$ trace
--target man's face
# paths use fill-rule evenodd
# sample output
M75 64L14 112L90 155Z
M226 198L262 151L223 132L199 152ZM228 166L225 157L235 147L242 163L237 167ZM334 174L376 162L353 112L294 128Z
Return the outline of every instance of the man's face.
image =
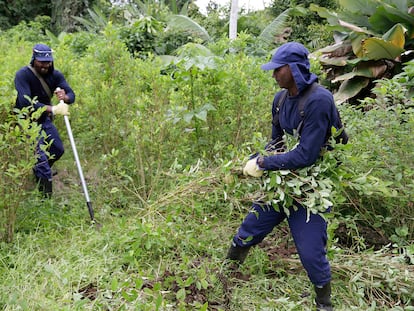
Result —
M36 71L41 75L45 75L48 73L50 66L51 68L52 62L48 61L42 61L34 60L34 66L33 66Z
M285 88L288 89L294 85L295 84L289 65L288 66L287 64L283 66L278 68L273 71L273 77L281 88Z

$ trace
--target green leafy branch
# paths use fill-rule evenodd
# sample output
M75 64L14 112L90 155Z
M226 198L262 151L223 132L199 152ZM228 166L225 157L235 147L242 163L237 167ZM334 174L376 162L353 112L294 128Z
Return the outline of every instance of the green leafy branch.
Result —
M279 206L289 216L291 207L296 208L294 202L299 203L307 209L307 221L312 213L324 213L328 209L333 206L332 198L334 197L335 190L335 186L340 178L338 162L333 152L326 152L314 165L296 170L288 170L268 171L266 176L260 181L261 197L258 199L274 206Z
M311 214L319 214L323 216L325 212L336 204L346 202L347 198L347 192L352 190L367 196L380 195L388 197L392 197L396 195L394 191L390 190L391 184L373 176L370 171L362 173L356 171L346 163L347 156L352 147L350 143L346 145L337 144L332 140L333 150L323 152L317 162L311 166L295 170L287 170L265 171L264 177L252 179L253 178L244 179L249 185L257 188L252 197L254 201L270 204L275 208L281 209L289 216L291 208L298 209L294 202L298 203L307 209L307 221Z

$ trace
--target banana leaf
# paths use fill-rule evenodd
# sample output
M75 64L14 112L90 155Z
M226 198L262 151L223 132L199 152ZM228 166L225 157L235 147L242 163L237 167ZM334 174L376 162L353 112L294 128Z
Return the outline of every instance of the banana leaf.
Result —
M202 40L206 41L210 41L210 37L206 29L200 25L192 19L186 16L182 15L171 15L169 18L168 27L186 32L190 31L198 35Z
M400 47L395 45L392 43L379 38L368 38L362 42L362 53L356 56L368 60L390 59L393 60L399 56L400 56L403 51L404 53L404 49Z
M406 29L403 25L399 24L395 24L389 31L383 35L383 39L390 42L395 45L401 48L404 48L405 44L405 35Z
M369 16L373 14L376 10L377 6L378 5L376 1L368 0L339 0L339 5L345 9L345 11L347 11L358 14L359 15L364 15Z
M391 28L397 23L404 24L408 31L410 37L414 30L414 15L408 13L408 9L407 4L403 9L399 9L390 5L382 4L372 16L370 16L369 21L373 29L377 31L383 32Z
M384 75L384 74L387 69L387 65L382 62L376 62L371 61L367 62L363 62L358 65L358 67L351 72L338 76L334 79L331 81L334 83L341 81L348 80L358 76L363 77L376 79Z
M351 79L347 80L346 80L341 84L339 89L338 90L334 95L334 99L337 104L339 104L343 103L347 100L359 94L360 91L367 87L371 79L364 77L357 76Z
M273 42L277 34L282 32L286 26L286 22L289 17L289 14L292 9L287 9L277 16L261 33L258 38L260 41L264 42L270 46Z

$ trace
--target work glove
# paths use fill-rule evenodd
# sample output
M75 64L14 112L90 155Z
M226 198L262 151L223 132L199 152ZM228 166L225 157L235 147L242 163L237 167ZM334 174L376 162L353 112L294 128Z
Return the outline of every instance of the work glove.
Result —
M256 162L257 161L257 157L255 158L248 160L244 168L243 169L243 173L246 177L248 175L254 177L261 177L263 174L263 170L260 170Z
M60 101L60 103L52 107L52 111L53 115L62 115L66 116L70 115L69 110L69 105L65 103L62 101Z

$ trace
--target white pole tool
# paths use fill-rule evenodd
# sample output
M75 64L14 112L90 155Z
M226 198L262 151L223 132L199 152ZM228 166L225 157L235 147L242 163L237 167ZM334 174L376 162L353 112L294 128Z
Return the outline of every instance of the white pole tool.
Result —
M66 125L67 131L71 145L76 163L78 171L80 177L83 190L89 214L92 222L95 223L94 212L92 208L92 204L90 200L87 188L82 169L78 155L76 145L73 136L71 126L69 121L69 117L66 115L64 115L64 120ZM62 99L60 102L63 103Z

